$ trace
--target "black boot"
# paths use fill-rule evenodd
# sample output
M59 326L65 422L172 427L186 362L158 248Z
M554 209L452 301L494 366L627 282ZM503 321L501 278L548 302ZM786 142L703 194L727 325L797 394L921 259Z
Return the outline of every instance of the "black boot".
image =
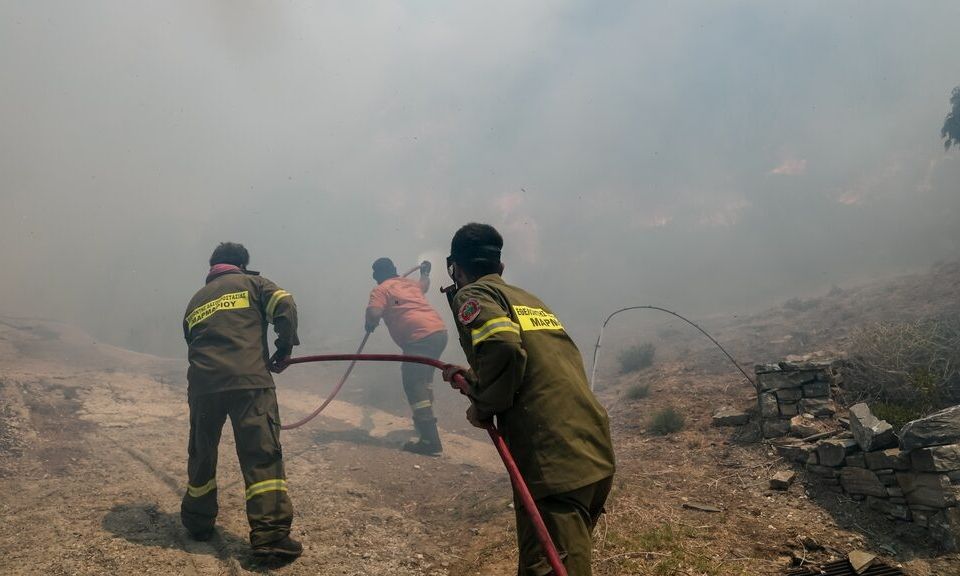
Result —
M404 444L403 450L414 453L425 455L439 455L442 451L442 445L440 440L435 417L414 419L414 425L420 437L416 442L410 441Z
M297 541L292 539L289 535L279 540L253 547L253 555L257 557L274 557L279 559L290 560L297 558L302 554L303 548L301 544Z

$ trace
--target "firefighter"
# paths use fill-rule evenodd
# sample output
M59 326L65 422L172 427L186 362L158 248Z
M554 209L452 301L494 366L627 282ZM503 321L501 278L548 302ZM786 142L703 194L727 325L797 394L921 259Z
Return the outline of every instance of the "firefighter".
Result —
M374 331L382 318L395 344L401 347L403 354L429 357L437 360L446 348L448 337L445 325L437 312L427 301L424 295L429 288L431 265L429 261L421 262L419 281L399 277L394 263L388 258L380 258L372 263L372 275L377 285L371 292L365 314L365 328L368 333ZM438 455L443 451L433 410L433 392L431 387L434 376L434 367L405 362L401 367L402 384L412 412L413 425L420 438L404 443L403 450L426 455Z
M302 553L302 545L289 536L293 513L292 504L288 494L279 436L280 423L274 382L271 373L299 342L297 334L297 311L292 295L258 273L247 269L249 254L241 244L221 243L212 253L206 283L191 299L182 323L188 347L188 399L190 411L190 433L188 451L188 486L181 505L181 521L195 540L208 540L213 534L218 509L216 471L219 441L226 418L230 417L245 486L246 509L250 530L250 540L255 556L292 560ZM273 358L269 355L267 326L272 323L277 336Z
M607 415L590 390L579 351L554 312L535 296L502 280L503 265L501 261L502 237L491 225L471 223L460 228L453 237L447 267L455 286L447 291L462 346L471 369L466 375L470 383L468 420L478 428L487 425L494 418L512 452L570 575L582 576L591 574L592 533L611 488L615 465ZM515 499L520 576L542 576L551 572L533 528L516 495Z

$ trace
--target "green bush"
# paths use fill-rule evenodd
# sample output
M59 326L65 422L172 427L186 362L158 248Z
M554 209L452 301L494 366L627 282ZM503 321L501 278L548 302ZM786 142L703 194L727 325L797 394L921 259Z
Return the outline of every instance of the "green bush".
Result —
M648 367L652 365L655 353L655 346L651 343L646 343L639 345L635 345L620 352L618 359L620 365L621 373L628 373Z
M683 429L685 424L685 417L673 407L668 407L659 411L652 417L649 427L650 431L658 435L668 435L679 431Z
M625 395L628 399L635 400L645 398L649 395L650 389L650 385L637 383L628 388Z
M890 423L894 428L899 430L907 423L922 417L929 409L917 404L901 404L885 402L881 402L870 405L871 410L876 417Z

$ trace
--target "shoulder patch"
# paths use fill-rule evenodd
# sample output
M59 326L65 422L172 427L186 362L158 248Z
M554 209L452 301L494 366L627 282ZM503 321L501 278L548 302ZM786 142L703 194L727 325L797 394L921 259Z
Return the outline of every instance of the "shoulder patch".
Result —
M470 324L480 313L481 309L480 303L476 299L471 298L462 304L458 312L457 317L461 324L466 325Z

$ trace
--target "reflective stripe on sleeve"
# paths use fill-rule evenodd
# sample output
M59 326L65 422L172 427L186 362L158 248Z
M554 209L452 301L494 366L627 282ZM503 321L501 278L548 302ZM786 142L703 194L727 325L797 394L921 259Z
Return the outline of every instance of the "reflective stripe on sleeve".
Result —
M432 402L429 400L423 400L410 405L413 410L428 408L432 407Z
M495 334L502 332L509 332L520 335L520 326L507 317L497 317L488 321L478 328L471 331L471 336L473 347L489 338Z
M245 497L247 501L260 494L273 491L287 491L286 481L283 479L271 479L255 483L251 485L246 489Z
M274 315L276 307L283 298L291 296L291 294L284 290L280 289L274 292L269 301L266 308L266 311L268 318L272 319Z
M190 497L197 498L201 497L216 489L217 488L216 479L215 477L203 485L199 486L187 485L187 492Z

